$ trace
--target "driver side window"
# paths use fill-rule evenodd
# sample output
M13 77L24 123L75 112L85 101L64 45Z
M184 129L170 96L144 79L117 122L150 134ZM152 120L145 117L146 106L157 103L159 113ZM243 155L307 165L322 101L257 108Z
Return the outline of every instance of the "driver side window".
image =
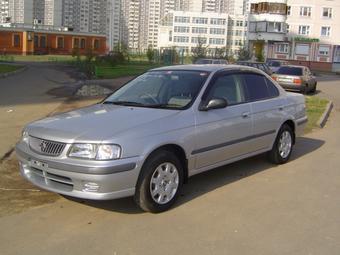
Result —
M245 96L244 92L243 85L238 75L225 75L218 77L211 88L208 95L208 98L222 98L226 100L227 100L229 106L230 105L239 104L245 102Z

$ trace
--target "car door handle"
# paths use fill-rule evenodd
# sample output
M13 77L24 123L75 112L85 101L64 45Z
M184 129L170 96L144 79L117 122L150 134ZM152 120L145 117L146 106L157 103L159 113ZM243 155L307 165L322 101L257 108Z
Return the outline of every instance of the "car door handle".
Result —
M278 109L280 110L278 111L283 111L284 107L282 106L281 105Z
M250 116L250 112L246 112L242 113L242 118L248 118Z

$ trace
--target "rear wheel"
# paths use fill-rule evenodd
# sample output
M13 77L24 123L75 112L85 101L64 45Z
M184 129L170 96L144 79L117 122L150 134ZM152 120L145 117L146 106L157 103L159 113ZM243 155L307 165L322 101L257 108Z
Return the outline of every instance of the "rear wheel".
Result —
M141 174L138 181L136 189L135 198L136 203L145 211L156 213L168 210L175 202L179 194L183 184L183 167L176 155L169 151L159 151L146 160L142 168Z
M315 93L316 92L317 84L316 82L314 86L311 91L313 93Z
M274 144L272 150L268 152L268 155L269 161L275 164L282 164L286 163L289 159L292 151L294 138L294 134L290 126L286 124L284 124L280 129Z

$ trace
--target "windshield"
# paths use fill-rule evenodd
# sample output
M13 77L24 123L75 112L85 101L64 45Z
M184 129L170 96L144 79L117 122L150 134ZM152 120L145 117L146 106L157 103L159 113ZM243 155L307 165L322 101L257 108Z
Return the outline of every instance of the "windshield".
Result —
M195 64L212 64L212 60L208 59L200 59L196 61Z
M272 62L268 62L268 66L275 67L280 67L280 62L274 61L270 61Z
M279 70L275 73L280 74L291 75L298 76L302 76L302 68L296 67L291 67L286 66L279 68Z
M103 102L105 104L113 104L131 106L156 108L177 109L184 109L189 106L190 106L197 96L202 86L206 80L209 74L208 72L196 71L149 71L126 84L126 85L116 91Z

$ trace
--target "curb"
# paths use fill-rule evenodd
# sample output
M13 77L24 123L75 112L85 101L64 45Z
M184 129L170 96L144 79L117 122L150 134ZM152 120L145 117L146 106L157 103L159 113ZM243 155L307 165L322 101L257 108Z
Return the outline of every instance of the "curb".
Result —
M332 110L333 106L333 102L331 101L327 104L326 108L324 112L318 121L317 124L320 128L323 128L325 125Z
M6 78L6 77L14 75L22 72L26 70L27 68L27 66L25 66L15 71L10 72L2 74L0 74L0 79L2 78Z

